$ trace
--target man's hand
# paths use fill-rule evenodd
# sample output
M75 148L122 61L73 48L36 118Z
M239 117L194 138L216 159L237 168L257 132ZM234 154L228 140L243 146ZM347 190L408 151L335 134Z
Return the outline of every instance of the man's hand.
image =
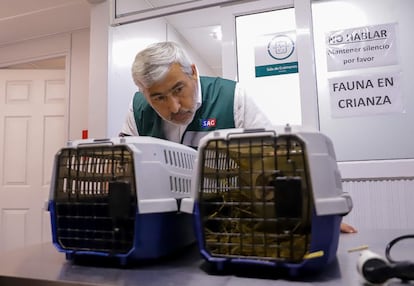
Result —
M352 226L348 224L344 223L341 223L340 228L341 233L357 233L357 229L356 229Z

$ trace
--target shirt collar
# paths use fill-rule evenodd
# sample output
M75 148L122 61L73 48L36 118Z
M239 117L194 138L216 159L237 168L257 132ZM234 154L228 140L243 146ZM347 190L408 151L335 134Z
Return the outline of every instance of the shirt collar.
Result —
M198 110L201 105L202 101L201 85L199 73L197 68L196 67L197 73L197 87L196 104L196 110Z

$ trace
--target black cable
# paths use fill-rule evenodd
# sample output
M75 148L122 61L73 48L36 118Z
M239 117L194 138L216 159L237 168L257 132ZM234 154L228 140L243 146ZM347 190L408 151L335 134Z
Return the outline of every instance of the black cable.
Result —
M407 235L403 235L396 238L391 241L387 244L385 252L386 258L389 262L389 266L390 270L389 270L393 277L401 279L405 281L414 280L414 262L408 261L397 261L393 259L392 258L390 253L393 246L398 242L405 239L414 238L414 234L411 234Z
M389 242L387 246L386 247L385 253L387 260L391 263L396 263L398 262L391 258L390 252L392 247L398 242L402 240L410 238L414 238L414 234L410 234L408 235L403 235L396 238Z

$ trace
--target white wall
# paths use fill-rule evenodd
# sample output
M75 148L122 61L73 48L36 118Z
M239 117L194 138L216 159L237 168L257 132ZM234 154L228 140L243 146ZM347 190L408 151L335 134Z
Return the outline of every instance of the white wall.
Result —
M332 139L337 153L342 177L344 181L343 186L344 190L350 193L354 203L354 208L345 220L360 229L384 228L389 229L413 229L414 215L411 209L414 193L414 162L412 154L412 127L414 108L412 93L413 85L412 76L414 72L412 62L412 49L414 45L412 34L414 1L406 0L394 1L390 0L378 1L371 0L363 1L354 0L342 1L331 0L327 1L314 1L312 8L313 12L316 67L315 81L318 86L318 94L320 129ZM357 77L397 69L402 69L402 83L400 87L404 97L406 97L406 110L404 114L384 114L369 116L335 118L331 115L330 94L328 83L328 78L352 75ZM328 72L326 50L326 37L327 33L338 30L390 23L397 23L398 28L396 44L400 58L398 65L360 68L340 71Z
M89 51L89 29L81 29L81 30L28 40L1 46L0 49L0 67L15 64L34 61L49 58L61 56L66 56L66 65L68 65L66 78L67 82L68 114L69 123L67 123L68 129L67 140L80 139L83 130L88 128L87 114L88 110L88 90L89 82L88 71Z
M70 121L69 126L69 138L70 140L82 138L82 130L88 130L88 111L89 81L89 42L90 32L88 28L83 30L72 32L70 59L70 104L69 117Z
M133 82L131 74L131 67L137 53L152 43L169 40L177 42L185 49L189 56L197 66L201 74L206 75L214 74L203 61L200 56L195 53L190 44L185 41L177 32L174 28L169 25L163 18L157 18L155 19L147 20L109 28L109 63L108 72L109 76L108 83L108 123L106 136L113 137L118 135L125 118L128 107L133 96L138 89Z
M412 57L414 46L412 35L414 2L409 0L386 0L378 1L372 0L360 1L356 0L336 1L316 1L312 8L314 17L315 55L318 63L317 68L318 96L320 120L320 129L332 139L337 150L338 160L342 161L367 160L382 160L414 158L414 136L408 131L411 127L414 120L414 97L412 97L414 71ZM326 40L327 35L335 31L345 31L349 29L346 33L354 33L359 30L366 32L371 25L371 36L374 29L384 29L387 33L387 37L383 39L372 39L350 43L342 42L336 45L329 45ZM382 105L355 108L337 108L336 98L362 98L373 95L380 96L388 95L393 103L393 108ZM374 88L354 90L347 92L332 92L328 80L342 82L349 76L361 80L367 81L367 77L374 82ZM361 48L361 52L349 52L339 56L327 57L327 46L344 49L357 46ZM375 83L376 78L393 75L394 83L392 89L379 88ZM344 59L351 61L368 57L375 59L368 62L363 62L358 65L342 64ZM377 51L363 52L365 48L380 46L385 40L391 47ZM327 58L337 60L335 64Z
M373 0L360 2L356 0L342 1L317 1L312 4L314 26L315 48L315 54L317 65L315 80L318 86L319 115L321 124L321 130L332 139L337 152L341 173L344 178L355 180L362 179L397 178L414 178L414 164L412 144L414 138L409 130L411 129L414 113L414 99L411 95L414 84L411 79L414 72L412 62L412 49L414 42L411 38L413 21L411 12L414 8L414 2L407 0L392 1L388 0L379 2ZM405 112L398 114L381 114L369 116L359 116L339 118L335 118L331 116L330 95L328 84L329 78L350 75L354 76L372 74L401 69L401 81L400 88L405 104ZM326 42L325 33L344 29L390 23L397 23L396 43L399 56L398 65L361 68L357 69L331 72L327 71Z
M118 136L120 130L126 115L129 104L137 88L133 82L131 74L131 66L137 52L143 49L151 43L165 40L166 34L166 23L162 18L152 20L114 27L109 28L110 37L109 46L109 63L108 72L109 76L108 83L108 124L106 133L108 137Z
M355 208L345 220L359 228L407 228L412 227L413 215L410 211L409 207L399 208L399 204L406 206L407 198L412 198L414 170L412 160L388 160L386 161L363 161L343 162L339 164L344 182L344 189L351 192L355 200ZM124 107L128 104L134 88L128 76L121 79L128 82L128 91L121 95L117 91L117 82L112 86L114 90L108 94L114 98L106 100L106 91L109 71L105 56L105 52L109 44L108 20L109 6L106 0L96 11L107 5L106 9L100 10L100 15L95 15L95 19L100 18L96 23L100 24L96 28L92 18L91 34L91 75L90 106L89 110L90 116L89 125L90 133L99 136L115 135L118 126L125 116ZM226 18L223 22L223 34L224 38L223 47L223 76L236 79L237 63L235 55L234 20ZM312 126L317 124L318 112L312 104L303 106L302 115L308 113L307 117L317 118L312 122ZM253 5L252 11L257 12L264 7L257 7L269 1L251 2L247 5ZM388 220L383 220L379 223L375 223L379 211L383 211ZM309 33L309 26L300 26L300 33L307 34L308 39L313 37ZM312 83L316 87L316 75L312 78L312 73L310 73L308 80L308 87L313 88ZM313 99L302 99L302 102L317 102L316 95L313 91L308 93ZM113 115L107 116L110 109L106 109L106 104L110 100L115 108L109 112ZM318 61L309 60L307 64L310 71L312 70L312 65L320 65ZM408 218L408 222L393 224L393 220L397 220L401 218ZM244 14L238 9L229 11L229 15ZM107 128L107 119L111 116L112 126ZM306 53L311 58L313 50L310 46ZM388 207L389 200L393 200L392 209ZM112 70L119 80L121 75ZM381 187L381 193L376 192ZM349 21L352 21L352 17L348 17ZM402 11L403 14L411 11ZM94 10L91 17L94 18ZM307 94L305 89L303 95ZM373 197L375 202L371 203ZM357 6L358 1L354 1Z
M105 1L99 4L96 4L91 7L90 24L90 45L89 76L88 129L90 138L105 138L107 135L106 130L108 119L107 104L108 106L108 53L110 5L109 1Z

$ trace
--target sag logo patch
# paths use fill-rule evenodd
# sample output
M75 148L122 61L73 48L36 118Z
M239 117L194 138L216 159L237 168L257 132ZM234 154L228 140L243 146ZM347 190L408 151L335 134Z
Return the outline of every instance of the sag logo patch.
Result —
M216 125L216 119L214 118L211 118L207 119L203 119L201 120L201 124L202 128L206 128L215 127Z

